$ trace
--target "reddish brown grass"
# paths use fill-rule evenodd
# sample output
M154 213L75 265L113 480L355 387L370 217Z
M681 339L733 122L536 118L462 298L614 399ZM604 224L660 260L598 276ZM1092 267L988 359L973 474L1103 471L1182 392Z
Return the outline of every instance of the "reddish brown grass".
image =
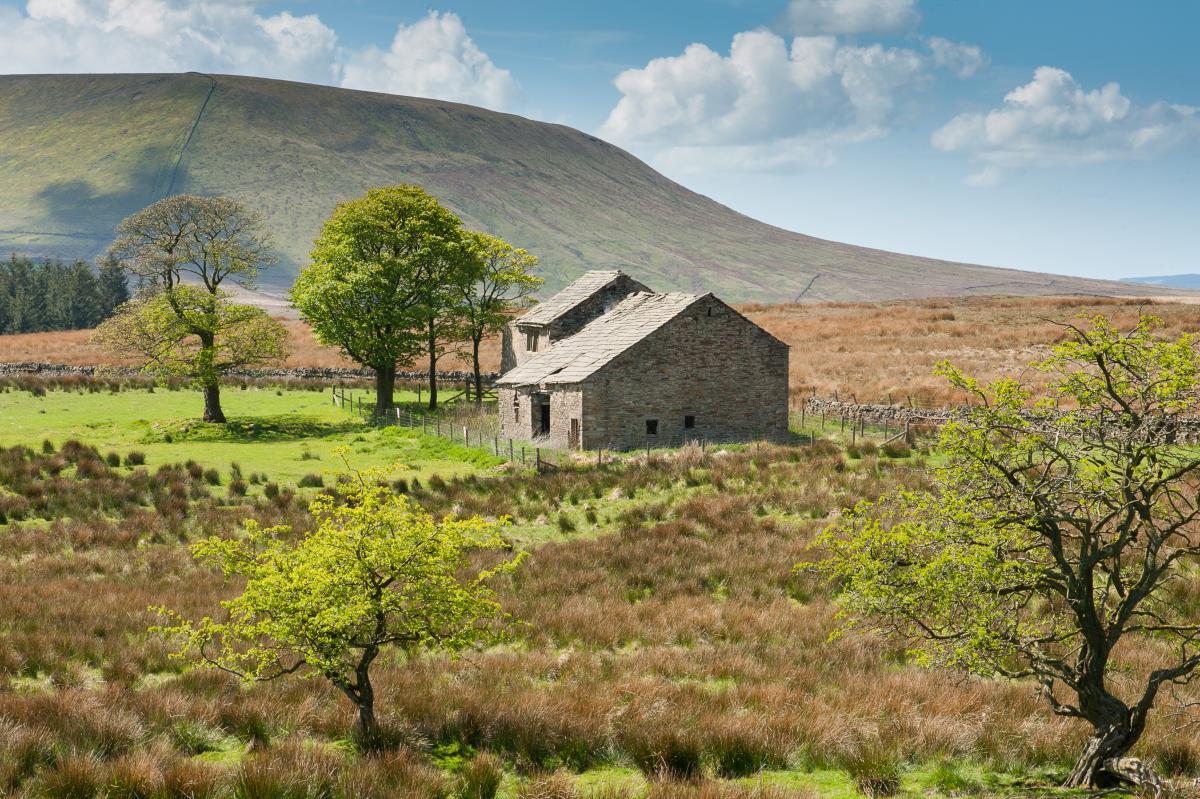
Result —
M1081 314L1103 313L1124 326L1144 310L1163 317L1171 334L1195 329L1196 305L1141 300L1074 297L1070 298L977 298L879 303L800 305L747 305L740 308L748 317L791 345L790 382L794 401L812 392L867 402L887 401L942 405L961 401L932 370L937 361L948 359L975 375L985 378L1022 371L1029 362L1045 354L1049 345L1067 336L1058 323L1074 321ZM0 336L0 362L47 361L76 365L121 364L88 342L89 330ZM288 326L291 353L285 364L290 367L355 367L334 349L318 345L304 321L281 319ZM484 344L480 359L485 372L499 369L500 341L495 336ZM470 368L468 355L448 356L441 367L448 370Z

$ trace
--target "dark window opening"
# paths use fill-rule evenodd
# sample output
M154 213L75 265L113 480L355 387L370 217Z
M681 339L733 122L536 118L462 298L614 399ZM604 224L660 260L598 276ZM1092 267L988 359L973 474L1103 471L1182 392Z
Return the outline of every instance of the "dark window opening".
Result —
M514 395L512 405L514 420L519 421L520 415L520 400L518 395Z
M532 352L538 352L538 332L529 332L526 334L527 342L527 351Z
M695 428L695 415L686 415L684 418L684 429L690 430Z
M547 436L550 432L551 424L551 410L548 400L546 403L540 406L541 411L540 418L540 433Z
M707 316L711 317L712 315L712 309L711 307L707 309Z
M654 419L646 419L646 435L657 435L658 429L658 420Z

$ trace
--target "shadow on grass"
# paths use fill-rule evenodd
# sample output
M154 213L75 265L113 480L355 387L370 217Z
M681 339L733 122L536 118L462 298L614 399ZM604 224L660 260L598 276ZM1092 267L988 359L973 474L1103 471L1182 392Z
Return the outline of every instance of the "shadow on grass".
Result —
M154 423L141 443L212 442L275 442L322 438L330 436L363 431L363 422L349 419L343 422L332 422L315 417L296 414L282 414L278 415L231 419L225 424L210 423L197 420L171 420Z

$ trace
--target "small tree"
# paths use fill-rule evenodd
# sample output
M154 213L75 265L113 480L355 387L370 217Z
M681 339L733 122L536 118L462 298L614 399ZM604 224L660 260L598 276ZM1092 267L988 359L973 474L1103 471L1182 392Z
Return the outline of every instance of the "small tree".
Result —
M203 420L222 423L226 420L220 401L219 387L222 376L236 369L274 362L286 358L288 333L285 327L258 308L230 302L224 293L214 295L193 286L177 286L172 289L149 293L122 305L115 314L97 328L93 340L110 351L137 359L145 371L163 378L181 377L202 389L205 402Z
M982 675L1035 679L1054 714L1087 722L1092 734L1066 782L1067 786L1105 786L1119 782L1159 785L1152 771L1126 755L1139 740L1162 686L1187 681L1200 665L1200 625L1185 592L1174 590L1182 573L1195 568L1200 550L1200 452L1180 444L1180 420L1197 411L1200 362L1191 335L1165 341L1154 333L1161 322L1146 316L1124 334L1102 317L1094 317L1088 330L1068 324L1072 337L1036 366L1050 376L1049 387L1037 397L1013 378L984 387L944 363L939 371L979 402L944 427L940 440L946 463L935 469L933 491L900 493L850 510L818 540L830 557L814 567L840 583L843 628L864 622L914 643L913 654L920 663L956 668ZM1111 682L1119 646L1160 643L1157 667L1140 676L1128 675L1120 691Z
M472 351L472 365L476 404L482 403L482 380L480 362L480 345L485 337L502 329L509 319L509 314L542 285L543 279L529 273L539 260L524 249L515 248L503 240L484 233L472 231L467 234L467 250L470 256L471 268L456 287L458 312L462 319L462 326L471 343Z
M501 639L506 619L486 581L517 566L520 556L502 561L497 567L471 572L467 557L472 550L504 548L500 524L478 518L437 520L406 497L364 480L349 482L340 498L319 494L310 507L319 525L294 543L288 543L289 527L262 528L252 520L246 522L244 539L210 538L193 546L194 556L232 578L245 578L245 587L238 596L224 602L225 619L203 618L193 623L160 608L174 623L157 630L182 637L178 655L258 682L295 674L326 679L355 704L359 736L368 743L379 740L370 667L385 648L396 647L407 652L430 648L452 653Z
M427 324L422 310L427 300L426 292L437 287L444 264L461 250L461 221L419 186L404 185L370 190L360 199L340 204L325 223L312 251L310 264L300 274L291 292L292 301L322 344L339 347L346 356L376 371L376 411L381 412L392 406L397 365L412 361L425 347Z
M220 374L230 369L276 359L284 353L280 331L287 332L264 314L252 314L248 307L231 304L220 286L228 280L246 287L253 286L261 269L274 263L269 237L262 231L261 217L230 198L177 195L159 201L123 220L108 254L139 279L148 292L160 294L161 301L144 300L124 307L97 338L112 349L142 357L148 369L163 372L182 372L201 386L205 399L204 421L223 423L226 419L220 404ZM121 330L139 331L138 344L124 342L114 334ZM251 328L266 336L260 346L242 335ZM186 353L195 356L195 364L189 367L179 356ZM228 335L235 337L231 342L221 340Z

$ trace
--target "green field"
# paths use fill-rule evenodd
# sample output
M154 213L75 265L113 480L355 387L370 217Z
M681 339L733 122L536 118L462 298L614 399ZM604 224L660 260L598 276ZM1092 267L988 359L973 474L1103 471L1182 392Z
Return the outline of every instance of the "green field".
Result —
M71 438L123 456L133 449L144 453L149 466L192 460L225 473L236 463L245 472L265 473L271 481L295 485L304 475L319 474L325 481L347 468L336 451L345 446L354 469L385 467L398 479L426 479L433 474L449 477L492 467L501 461L475 449L470 449L441 438L401 428L373 428L357 416L332 405L328 392L226 387L221 396L230 424L222 426L197 422L204 405L198 392L183 390L124 390L119 393L50 391L44 397L11 390L0 394L0 445L40 446L45 439L58 446ZM398 392L397 401L415 401L416 397Z

